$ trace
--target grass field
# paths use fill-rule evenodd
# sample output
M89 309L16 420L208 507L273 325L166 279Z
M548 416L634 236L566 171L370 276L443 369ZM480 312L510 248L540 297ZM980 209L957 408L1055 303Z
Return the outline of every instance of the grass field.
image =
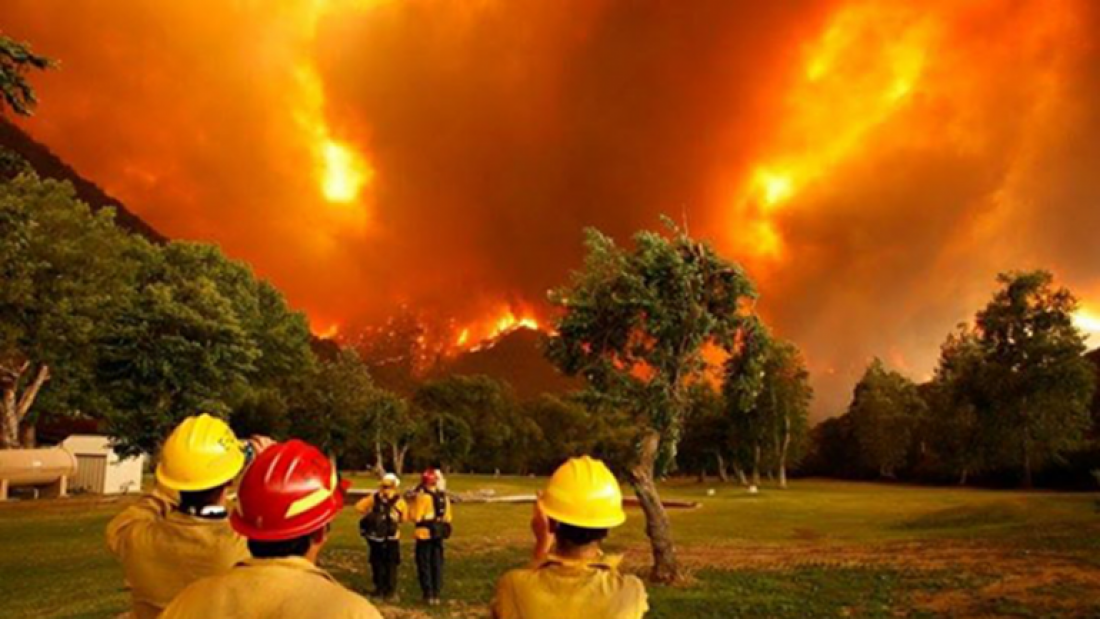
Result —
M752 497L739 488L673 481L662 488L666 497L701 501L701 509L672 511L675 534L690 578L678 587L650 587L651 617L685 619L731 617L1100 617L1100 516L1097 495L941 489L796 479L789 491L768 490ZM0 504L0 616L13 618L110 617L127 607L121 572L105 548L102 534L107 521L130 500L74 499ZM466 504L455 507L455 537L448 546L445 606L430 611L418 604L411 541L403 548L401 604L381 608L387 617L482 617L499 574L526 561L530 548L527 505ZM352 510L345 510L335 525L334 537L321 562L343 582L358 591L367 590L366 557ZM634 510L627 525L612 536L611 550L626 553L625 568L643 573L648 559L640 512ZM450 490L494 489L499 493L532 492L541 480L519 478L453 477ZM370 486L368 479L357 479L356 487ZM718 490L713 498L705 494L710 486Z

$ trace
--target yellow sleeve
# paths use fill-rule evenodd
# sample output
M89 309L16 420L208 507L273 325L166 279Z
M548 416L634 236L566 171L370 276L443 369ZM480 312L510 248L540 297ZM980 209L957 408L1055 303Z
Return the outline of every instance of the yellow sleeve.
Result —
M108 525L106 532L106 539L108 547L113 554L119 555L130 536L144 527L165 517L171 511L172 506L168 499L154 491L145 495L135 503L113 518Z
M362 499L355 504L356 511L361 514L365 514L369 512L373 509L374 495L372 494Z
M404 498L399 498L395 505L395 508L400 515L398 523L407 521L411 521L411 517L408 505Z
M452 507L450 499L444 494L445 511L443 521L448 523L452 523Z

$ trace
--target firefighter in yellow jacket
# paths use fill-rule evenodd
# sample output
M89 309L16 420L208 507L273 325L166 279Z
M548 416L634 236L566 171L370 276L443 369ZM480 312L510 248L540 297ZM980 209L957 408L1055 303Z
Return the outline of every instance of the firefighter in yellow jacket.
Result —
M423 473L419 489L411 509L410 518L415 524L417 574L424 600L428 605L440 605L443 582L444 556L444 541L450 537L452 520L451 505L445 491L438 488L439 477L435 469L428 469Z
M569 460L557 469L536 503L532 526L536 538L535 559L531 567L509 571L499 581L491 607L493 619L555 619L563 617L583 617L587 619L640 619L648 610L647 596L643 583L635 576L622 573L617 569L619 558L604 555L599 545L610 529L625 523L621 492L617 480L602 462L586 456Z
M387 472L383 477L378 491L362 499L354 507L362 517L360 521L360 533L367 541L369 549L369 558L375 595L391 601L395 599L400 561L400 524L407 519L409 511L406 502L399 494L400 479L395 475Z
M186 586L200 578L222 572L249 557L245 541L228 527L226 497L228 487L241 471L247 461L246 450L262 450L270 439L258 439L243 447L225 421L204 414L185 419L165 441L155 476L160 487L114 518L107 527L107 546L120 560L132 599L132 614L137 619L153 619Z
M180 593L164 612L162 619L298 619L309 617L332 619L381 619L381 615L367 600L337 583L333 577L316 565L319 555L329 536L331 523L343 508L346 485L339 481L332 463L318 449L298 439L271 447L258 456L242 478L237 505L230 518L232 527L246 538L252 557L227 572L199 580Z

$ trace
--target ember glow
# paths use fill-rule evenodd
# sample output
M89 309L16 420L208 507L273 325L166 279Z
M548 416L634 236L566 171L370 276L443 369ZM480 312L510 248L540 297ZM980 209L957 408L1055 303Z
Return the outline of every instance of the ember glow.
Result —
M1090 341L1095 342L1096 336L1100 336L1100 314L1092 311L1086 308L1083 308L1074 313L1074 323L1076 327L1090 337Z
M834 0L776 3L725 0L655 3L610 0L454 1L293 0L157 3L134 0L6 0L0 28L61 62L60 69L35 77L41 103L27 130L169 237L213 240L278 285L321 331L331 325L382 324L404 305L426 315L441 349L470 348L508 329L539 326L549 314L544 299L581 262L583 226L595 226L623 241L666 213L744 264L763 292L758 306L776 332L802 346L815 379L817 415L837 413L870 356L893 359L916 379L929 373L944 335L989 299L998 270L1047 268L1083 298L1078 326L1093 333L1100 288L1100 174L1100 4L1087 0L954 1Z

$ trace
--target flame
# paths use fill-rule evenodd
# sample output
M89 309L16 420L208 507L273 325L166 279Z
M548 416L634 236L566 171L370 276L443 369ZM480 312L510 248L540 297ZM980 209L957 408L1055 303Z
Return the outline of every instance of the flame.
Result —
M298 63L296 76L300 94L296 99L299 103L295 116L313 150L320 193L326 201L335 204L348 204L358 201L362 190L373 179L374 171L365 158L347 144L336 139L326 117L325 108L326 99L323 85L316 68L309 60ZM309 6L309 12L304 20L307 42L312 41L316 34L318 23L322 15L336 3L359 9L372 8L382 2L371 2L348 0L332 2L325 0L314 0Z
M785 120L761 164L754 169L745 188L739 190L739 214L748 216L753 234L751 254L778 259L782 254L783 241L772 215L787 205L805 187L827 176L836 166L858 152L870 133L903 107L910 95L918 88L926 58L933 43L935 30L931 15L900 3L861 2L846 6L833 17L823 35L807 50L804 72L792 88L786 103Z
M321 339L331 340L338 336L340 332L340 328L339 324L333 323L323 330L315 333L316 336Z
M520 329L537 330L543 330L542 324L532 314L522 311L518 315L514 309L506 308L488 318L476 321L460 329L455 340L455 347L459 349L476 349L488 342L492 342L503 335Z
M372 174L359 155L348 147L331 139L326 139L321 146L324 165L322 180L322 193L328 201L335 203L348 203L356 200L363 186L369 179Z
M521 328L535 330L539 330L539 324L537 320L530 316L518 317L509 309L505 314L498 318L490 335L490 338L494 338L506 332Z
M1073 313L1073 324L1088 337L1095 335L1100 335L1100 314L1092 311L1086 308L1082 308Z

